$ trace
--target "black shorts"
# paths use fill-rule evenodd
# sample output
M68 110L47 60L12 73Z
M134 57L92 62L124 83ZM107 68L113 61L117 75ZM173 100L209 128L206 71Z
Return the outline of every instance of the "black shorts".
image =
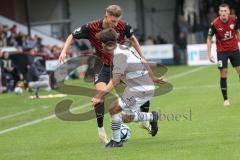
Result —
M240 54L239 50L234 52L230 52L218 53L217 55L218 63L218 67L219 69L223 69L228 67L228 59L229 59L233 67L235 67L240 66Z
M108 84L112 76L112 67L109 65L103 65L99 73L95 74L94 79L94 83L96 84L100 82L104 82L104 83Z

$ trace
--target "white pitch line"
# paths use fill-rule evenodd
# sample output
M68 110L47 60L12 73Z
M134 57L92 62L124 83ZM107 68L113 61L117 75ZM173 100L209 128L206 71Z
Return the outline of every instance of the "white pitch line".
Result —
M16 126L6 129L0 131L0 135L4 134L5 133L13 131L18 129L21 128L33 125L41 122L47 120L55 118L57 116L54 114L51 115L46 117L43 117L39 119L28 122L20 125ZM88 103L83 105L82 105L78 107L76 107L72 109L71 110L71 111L75 111L85 107L91 104L92 103Z
M21 115L31 112L35 111L37 109L30 109L28 110L22 111L17 113L8 115L6 116L0 117L0 120L8 119L11 118Z
M8 119L11 118L21 115L31 112L35 111L37 109L32 109L34 108L31 109L22 111L12 114L1 117L0 116L0 120ZM50 107L48 106L43 106L40 108L47 109Z
M13 127L6 129L0 131L0 135L4 134L5 133L13 131L18 129L21 128L36 124L46 120L51 119L56 117L55 113L54 115L49 116L45 117L32 121L25 123L24 124Z
M16 130L21 128L33 125L41 122L47 120L55 118L57 116L55 114L45 117L43 117L39 119L28 122L17 126L6 129L0 131L0 135ZM198 68L197 68L190 70L186 72L180 73L169 77L168 79L174 79L182 77L190 74L201 70L207 67L200 67ZM72 110L73 111L77 110L91 104L92 103L88 103L86 104L85 104L81 106L77 107Z
M174 75L167 78L167 80L171 80L186 76L187 75L191 74L206 68L206 66L201 66L203 67L199 67L185 72Z

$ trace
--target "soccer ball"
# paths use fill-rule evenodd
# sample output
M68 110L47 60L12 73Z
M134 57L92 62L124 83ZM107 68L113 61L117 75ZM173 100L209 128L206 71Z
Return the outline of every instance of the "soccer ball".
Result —
M120 132L121 131L120 135L121 139L121 140L126 141L131 138L131 130L127 125L123 124L121 126Z
M19 87L16 87L14 90L14 92L18 95L22 94L23 93L23 89Z

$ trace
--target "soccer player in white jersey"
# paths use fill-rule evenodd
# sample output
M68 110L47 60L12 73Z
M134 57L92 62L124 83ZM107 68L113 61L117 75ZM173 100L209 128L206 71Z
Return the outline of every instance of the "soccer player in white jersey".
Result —
M112 55L112 66L113 64L112 78L106 87L101 91L94 97L92 99L93 106L103 101L105 95L111 91L113 87L118 85L122 81L127 85L120 99L119 98L110 105L108 109L111 116L112 140L105 147L122 147L123 145L120 136L120 129L122 121L126 121L128 122L133 121L138 122L145 121L149 121L151 125L151 135L154 136L158 133L158 112L154 111L150 113L140 112L140 106L150 100L154 93L155 88L154 83L165 83L162 77L151 79L145 66L146 66L139 56L133 51L117 43L118 33L114 29L110 28L99 32L96 36L102 43L103 48L107 53ZM119 113L124 110L124 115Z

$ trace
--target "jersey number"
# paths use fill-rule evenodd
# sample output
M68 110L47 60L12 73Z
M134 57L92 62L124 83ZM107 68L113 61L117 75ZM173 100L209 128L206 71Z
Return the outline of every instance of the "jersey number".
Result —
M223 65L222 60L219 60L218 63L218 67L221 67L219 68L223 67Z
M224 35L224 40L231 39L232 37L232 31L226 31Z

